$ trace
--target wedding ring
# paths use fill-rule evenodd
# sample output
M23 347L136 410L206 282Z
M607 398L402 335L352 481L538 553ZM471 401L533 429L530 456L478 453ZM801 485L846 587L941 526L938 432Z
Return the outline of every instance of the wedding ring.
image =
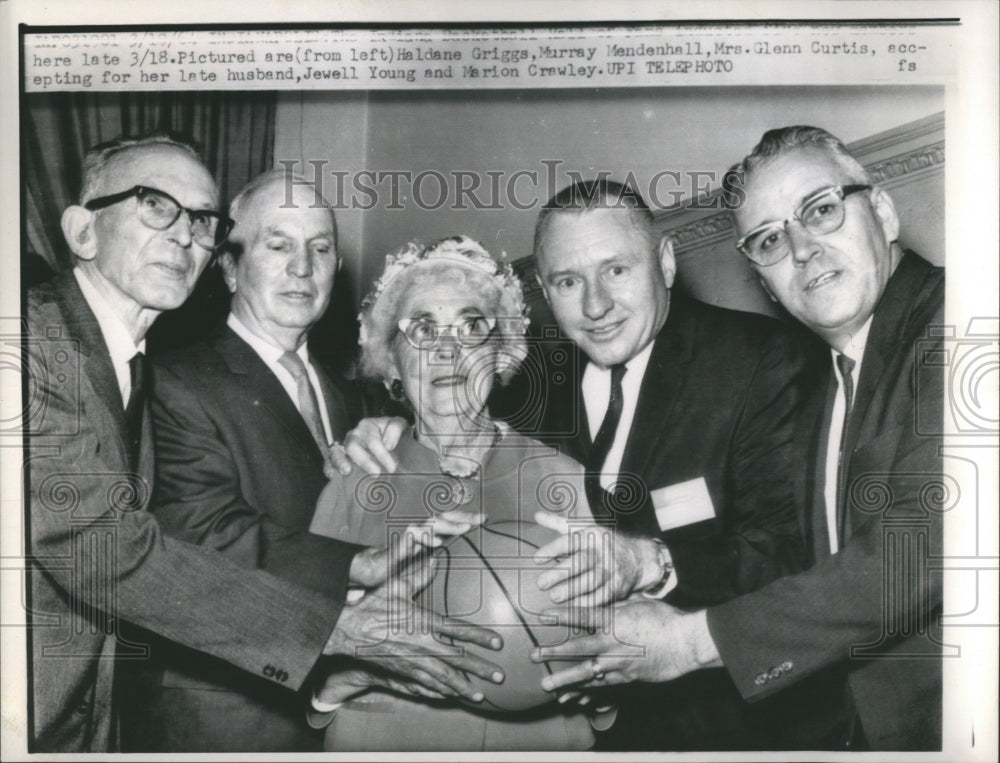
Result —
M590 667L592 674L593 680L598 681L603 681L605 678L605 674L599 662L596 659L591 661Z

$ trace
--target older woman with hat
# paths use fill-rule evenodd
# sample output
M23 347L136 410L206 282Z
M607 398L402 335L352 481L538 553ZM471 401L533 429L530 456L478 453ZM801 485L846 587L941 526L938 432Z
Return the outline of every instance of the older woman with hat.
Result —
M362 305L360 342L362 375L384 382L392 395L412 407L414 422L397 448L398 471L373 479L356 470L347 476L336 475L320 498L311 528L312 532L363 544L382 543L394 525L456 508L484 511L488 521L532 519L537 511L546 509L567 516L590 516L584 497L582 468L573 461L516 432L490 416L486 402L495 381L506 383L526 356L525 334L528 323L520 283L509 265L495 260L480 244L459 235L426 247L413 244L387 259L385 271ZM326 733L328 751L367 751L586 750L594 740L588 716L575 704L558 704L499 716L431 696L407 694L409 687L387 683L356 669L332 673L317 700L338 706ZM570 490L545 489L555 474Z

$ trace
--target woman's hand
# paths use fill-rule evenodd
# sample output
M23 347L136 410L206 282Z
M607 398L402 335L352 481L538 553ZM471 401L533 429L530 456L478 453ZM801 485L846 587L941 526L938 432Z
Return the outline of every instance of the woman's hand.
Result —
M342 444L335 444L331 446L324 469L327 478L333 478L335 474L349 475L355 465L367 474L394 473L398 465L392 454L396 447L407 425L404 419L397 417L365 418L346 435Z

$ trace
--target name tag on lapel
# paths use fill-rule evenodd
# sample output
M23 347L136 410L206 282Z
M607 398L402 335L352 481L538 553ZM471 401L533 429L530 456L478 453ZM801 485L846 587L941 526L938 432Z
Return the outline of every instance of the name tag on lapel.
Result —
M651 498L660 530L667 531L714 518L715 512L705 479L701 477L651 491Z

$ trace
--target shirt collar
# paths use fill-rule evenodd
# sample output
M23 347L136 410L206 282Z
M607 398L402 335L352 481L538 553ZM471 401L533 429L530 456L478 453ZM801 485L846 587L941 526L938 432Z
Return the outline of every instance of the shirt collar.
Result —
M871 315L868 319L851 339L842 352L835 349L830 349L835 362L838 354L844 354L853 361L857 365L861 363L863 357L874 315Z
M635 356L625 363L628 372L626 378L631 377L632 380L641 379L644 375L647 366L651 356L653 342L651 341Z
M640 352L624 363L627 371L622 381L623 387L635 385L642 379L651 356L653 342L651 341ZM610 368L601 368L590 361L584 371L584 379L590 378L595 379L605 376L610 377Z
M137 344L133 341L130 330L122 319L81 268L74 266L73 273L85 299L95 316L108 349L113 365L127 364L137 352L145 352L145 338Z
M227 325L241 338L249 344L262 360L271 365L276 364L285 353L283 349L251 331L234 313L230 312L227 319ZM307 343L304 343L295 351L308 367L309 361Z

